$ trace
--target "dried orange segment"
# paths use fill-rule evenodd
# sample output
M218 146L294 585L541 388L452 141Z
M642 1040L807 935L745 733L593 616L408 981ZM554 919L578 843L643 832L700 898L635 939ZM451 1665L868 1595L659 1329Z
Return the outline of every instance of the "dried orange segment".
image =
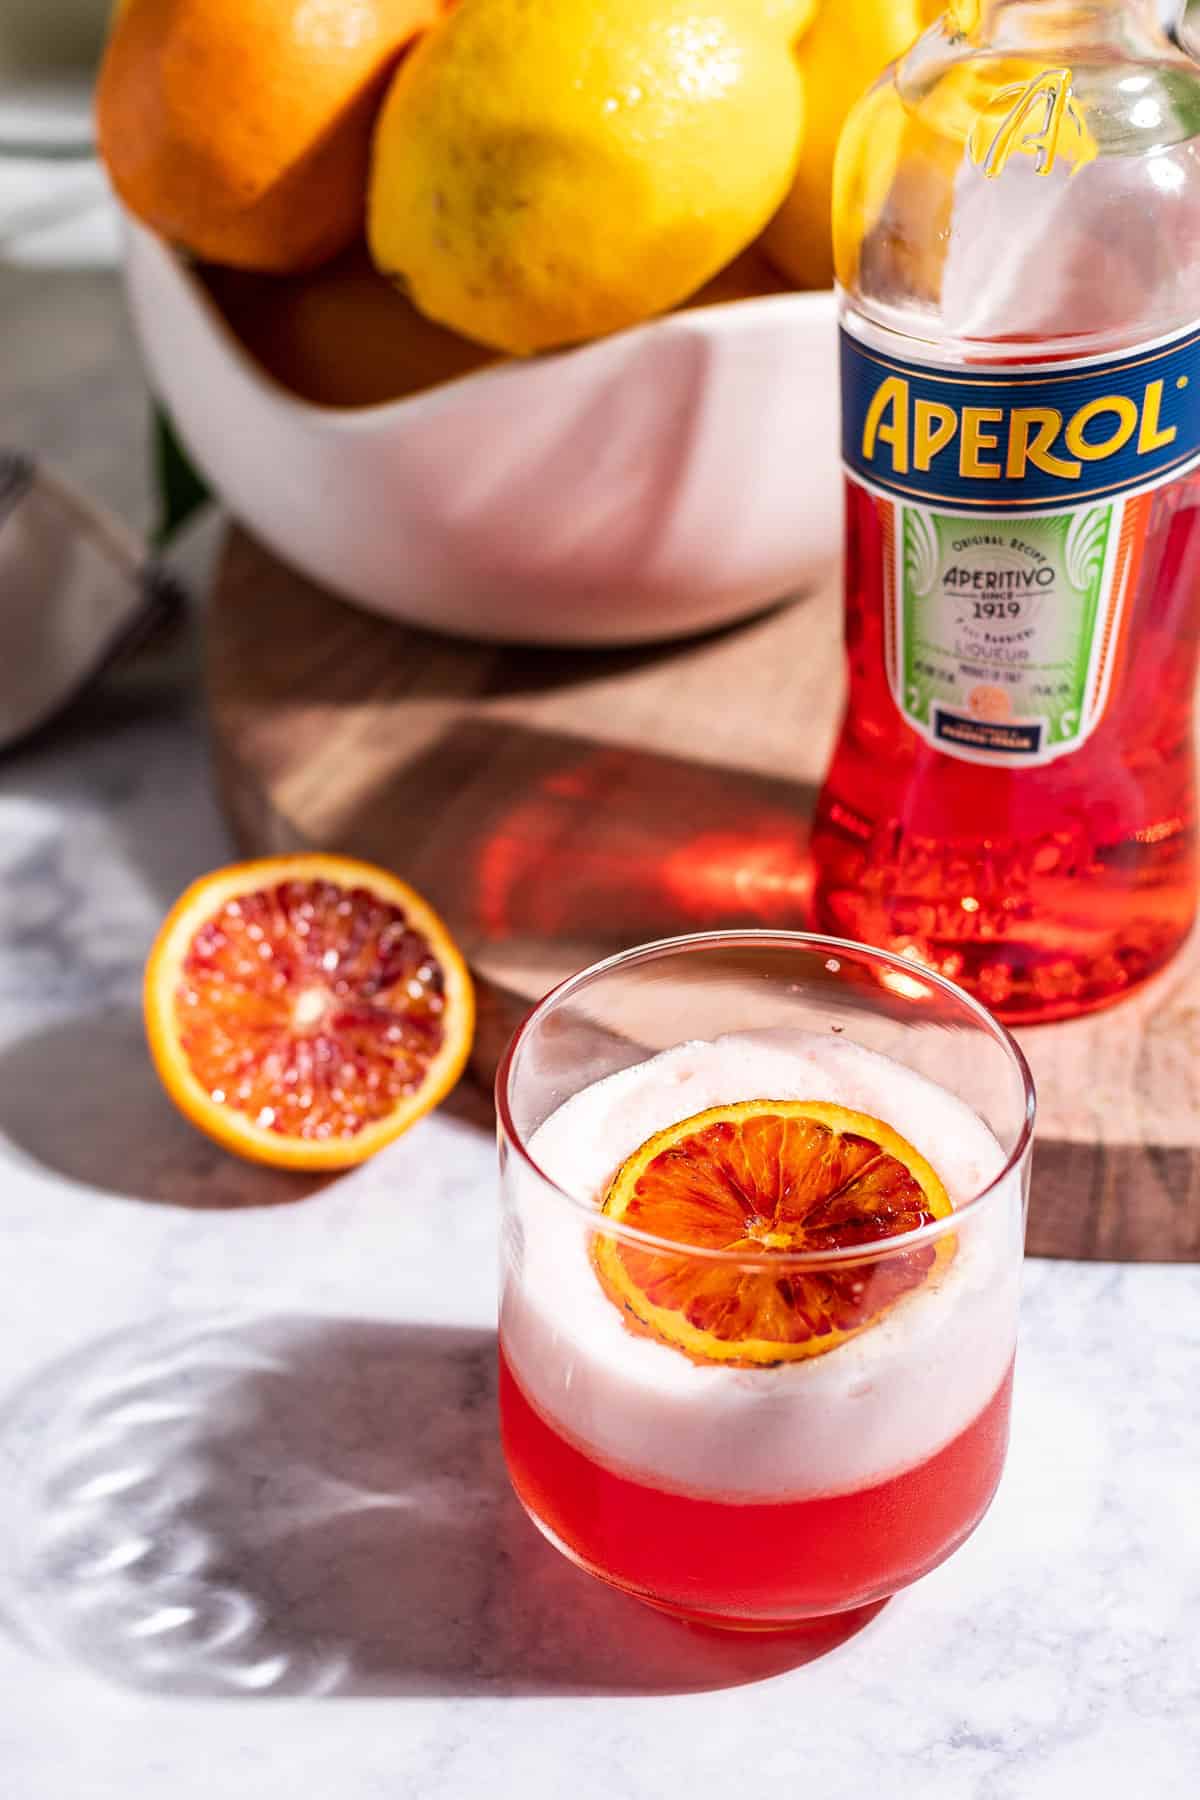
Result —
M876 1245L946 1216L953 1210L944 1186L930 1164L889 1125L870 1116L825 1102L759 1100L711 1109L663 1130L626 1159L602 1203L605 1215L670 1243L727 1256L694 1257L597 1233L592 1256L602 1285L632 1326L700 1361L762 1366L823 1354L870 1326L953 1254L953 1236L874 1258L812 1270L783 1260L777 1271L760 1259ZM727 1258L740 1252L761 1260L740 1265Z
M184 894L162 926L147 964L143 1002L151 1054L167 1091L192 1122L231 1151L274 1166L311 1170L341 1168L363 1161L429 1111L456 1083L470 1051L474 1025L473 990L463 959L440 919L412 889L385 870L343 858L315 854L264 859L206 875Z

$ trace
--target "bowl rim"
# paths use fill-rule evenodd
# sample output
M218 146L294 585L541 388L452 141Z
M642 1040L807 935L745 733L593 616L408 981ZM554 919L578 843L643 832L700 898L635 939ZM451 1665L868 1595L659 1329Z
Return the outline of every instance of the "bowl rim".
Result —
M598 363L623 357L631 340L654 333L710 334L715 327L723 333L748 333L774 314L800 314L815 323L833 324L836 318L836 294L834 289L786 292L722 301L663 314L598 339L527 358L512 358L455 376L423 392L359 406L340 406L309 401L296 394L265 369L243 344L196 273L189 258L122 206L120 210L125 243L124 270L128 281L131 259L151 260L206 322L224 358L284 416L312 426L367 429L398 416L416 422L455 404L456 391L468 385L499 387L522 378L531 369L548 367L561 360L586 358Z

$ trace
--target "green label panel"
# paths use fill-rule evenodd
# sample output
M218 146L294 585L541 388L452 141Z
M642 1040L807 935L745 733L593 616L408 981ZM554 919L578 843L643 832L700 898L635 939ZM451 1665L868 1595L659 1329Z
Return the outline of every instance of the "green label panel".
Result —
M911 724L942 751L972 760L1023 765L1044 762L1079 745L1099 712L1094 677L1098 645L1108 619L1121 501L1022 520L950 516L925 507L897 506L898 703Z

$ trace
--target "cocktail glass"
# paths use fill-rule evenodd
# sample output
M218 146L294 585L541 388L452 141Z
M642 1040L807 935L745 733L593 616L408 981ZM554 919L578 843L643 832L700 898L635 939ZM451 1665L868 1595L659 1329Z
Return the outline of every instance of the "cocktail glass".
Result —
M502 1215L500 1362L502 1436L515 1493L546 1537L581 1568L654 1606L695 1622L738 1629L779 1629L879 1602L934 1569L976 1529L996 1490L1006 1454L1035 1102L1029 1067L1011 1036L966 992L904 959L831 938L794 933L712 933L655 943L602 961L551 991L517 1031L498 1074ZM796 1099L840 1099L888 1123L946 1176L953 1213L870 1244L796 1253L782 1233L766 1233L762 1250L713 1251L648 1234L599 1210L610 1176L649 1135L706 1104L786 1098L754 1090L767 1072ZM662 1295L774 1290L800 1317L809 1303L865 1324L831 1349L766 1367L711 1361L657 1334L604 1275L619 1261L636 1299L638 1281ZM639 1066L680 1045L661 1065Z

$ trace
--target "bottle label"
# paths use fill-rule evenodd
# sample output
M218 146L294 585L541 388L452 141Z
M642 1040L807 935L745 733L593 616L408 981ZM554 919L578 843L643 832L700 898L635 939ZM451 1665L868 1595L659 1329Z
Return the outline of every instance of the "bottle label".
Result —
M1112 359L1034 364L940 367L888 358L842 329L843 456L848 474L874 494L883 539L888 674L896 704L912 727L939 750L968 760L1003 766L1041 764L1079 748L1104 715L1121 655L1121 632L1139 574L1153 492L1200 464L1200 327Z

